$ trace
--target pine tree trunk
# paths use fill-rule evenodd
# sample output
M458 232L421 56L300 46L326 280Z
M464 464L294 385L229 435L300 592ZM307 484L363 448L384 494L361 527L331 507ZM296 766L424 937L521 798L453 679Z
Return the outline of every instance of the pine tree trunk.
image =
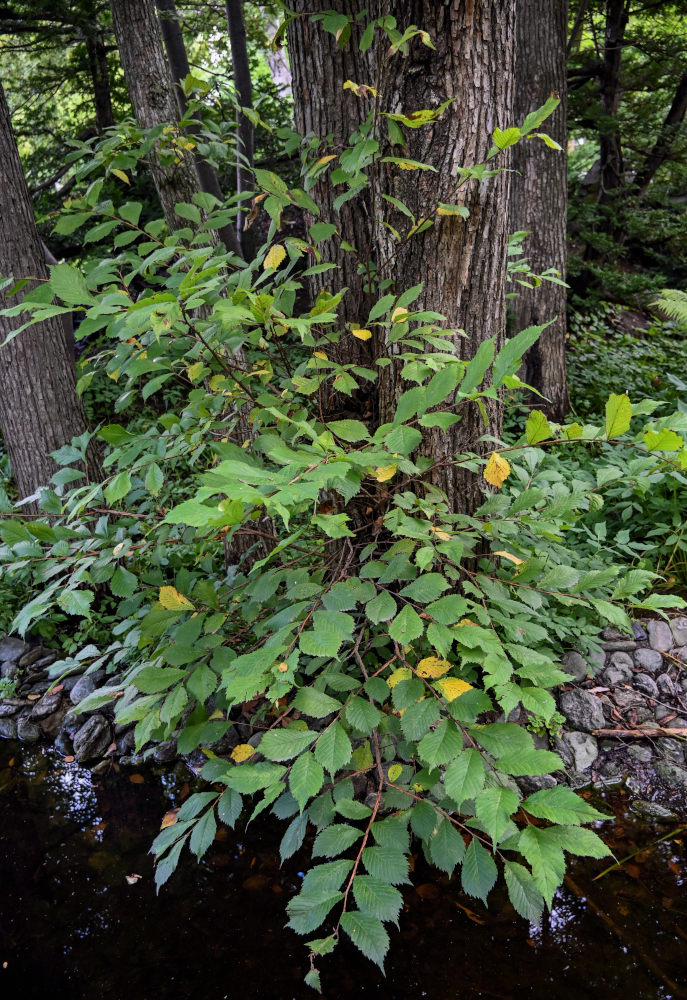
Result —
M165 52L153 0L110 0L114 29L128 91L138 123L145 130L161 124L176 124L179 119L170 71ZM150 155L150 168L162 209L170 231L188 225L185 220L176 215L175 204L183 202L191 202L193 195L201 190L192 154L177 145L174 164L168 165L160 160L158 143Z
M393 0L389 10L397 19L400 30L413 23L429 31L435 50L413 41L412 63L400 58L390 59L383 85L382 106L394 111L434 108L451 97L455 99L437 125L407 131L407 147L396 154L435 166L436 172L403 171L391 166L381 182L382 191L401 200L417 218L434 218L434 226L408 240L395 255L388 270L400 291L422 282L423 290L417 305L443 313L448 328L457 331L450 342L458 357L470 360L484 340L495 336L498 350L506 338L506 275L510 173L506 170L478 184L474 179L459 188L456 169L483 162L491 146L494 127L506 128L513 124L513 73L515 30L515 0L441 0ZM430 480L445 491L454 510L471 513L484 499L476 476L451 462L455 453L480 449L477 439L485 434L500 436L502 415L499 400L486 401L487 425L474 404L462 408L462 420L447 431L427 431L424 449L435 463ZM391 419L398 397L410 385L402 382L397 364L381 370L379 385L380 423ZM465 205L471 217L435 215L438 202ZM494 165L510 167L508 152Z
M39 487L47 485L57 467L49 454L88 430L85 413L75 390L76 379L73 358L66 350L64 330L59 316L26 329L0 349L0 425L9 456L12 473L21 498L32 496ZM10 116L4 93L0 84L0 274L4 276L31 277L44 281L48 278L43 249L35 223L31 201L11 126ZM25 320L21 317L0 317L0 343ZM97 457L93 455L86 471L89 480L98 480L103 476ZM0 294L0 308L15 305L18 298ZM27 512L36 511L38 505L31 503L21 508Z
M514 173L511 180L511 231L529 231L523 249L535 274L554 266L565 278L567 205L566 48L568 17L568 0L520 0L518 5L515 80L516 122L521 123L528 113L545 102L553 91L561 96L561 104L541 128L562 146L562 152L553 151L538 139L521 142L513 150ZM536 405L558 422L564 418L568 408L568 399L565 364L566 312L566 288L559 285L545 282L537 289L513 286L518 298L510 301L514 333L531 326L554 320L526 356L522 378L541 392L546 400L536 399Z

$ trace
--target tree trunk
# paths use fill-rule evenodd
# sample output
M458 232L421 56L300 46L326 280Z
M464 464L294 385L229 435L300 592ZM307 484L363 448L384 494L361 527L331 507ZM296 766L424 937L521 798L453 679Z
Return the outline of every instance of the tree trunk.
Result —
M600 129L600 181L598 201L603 204L613 200L623 183L623 158L620 132L617 122L617 116L620 100L620 73L624 36L629 18L629 3L625 0L606 0L606 21L603 60L600 76L600 93L603 118Z
M107 52L102 35L95 24L87 29L86 44L89 66L92 81L97 132L102 133L104 129L114 124L110 85L107 61Z
M515 31L515 0L441 0L393 0L389 8L402 29L412 23L429 31L435 50L413 41L413 64L402 58L390 59L383 83L382 106L396 112L432 108L453 97L454 101L436 125L407 131L406 157L435 166L436 172L403 171L391 166L381 180L382 190L403 202L417 218L434 218L434 225L400 247L386 276L394 278L399 292L423 281L424 287L416 308L429 308L445 315L447 328L457 331L451 340L456 354L463 359L472 359L483 340L495 336L498 350L506 338L506 276L510 174L507 169L481 183L471 180L459 190L456 168L483 162L492 144L492 130L513 125L513 74ZM476 475L452 464L454 454L467 450L481 450L476 439L485 434L500 436L502 413L499 400L486 401L487 426L475 404L462 408L462 420L445 432L434 429L426 433L424 448L435 464L430 480L446 492L453 510L471 513L484 499ZM381 370L379 384L380 423L391 419L399 396L409 385L401 381L399 367L393 364ZM470 219L435 214L439 202L465 205ZM495 165L510 167L507 152Z
M678 84L673 101L653 147L651 151L647 156L643 167L638 171L635 182L639 199L644 196L655 173L669 157L678 132L687 112L687 69L683 74Z
M518 7L515 82L516 121L520 124L531 110L543 104L554 90L561 96L561 103L554 114L541 128L562 146L562 152L551 151L542 141L534 139L519 143L513 150L514 173L511 180L511 231L529 231L524 247L532 270L537 274L553 266L565 277L566 263L566 225L567 219L566 36L568 20L567 0L520 0ZM568 409L568 399L565 364L566 310L566 288L545 281L538 289L516 286L517 298L511 301L514 332L554 320L526 356L522 378L542 393L548 402L537 399L536 403L554 420L562 421Z
M174 0L157 0L157 6L160 13L160 22L178 106L181 118L187 118L188 107L185 95L179 84L190 72L189 62ZM195 165L202 191L212 195L223 203L224 197L216 170L213 166L200 155L195 155ZM225 226L218 229L218 234L227 249L240 256L240 247L232 226Z
M161 124L179 123L178 113L172 83L153 0L110 0L114 29L127 87L138 123L145 130ZM175 213L175 204L183 202L191 202L193 195L199 192L200 186L193 156L177 145L175 162L170 166L160 160L158 143L150 155L150 168L162 209L170 231L186 226L187 222Z
M232 56L233 76L238 100L241 107L250 109L253 107L251 74L248 56L244 18L244 0L225 0ZM254 125L247 116L238 110L237 115L238 135L237 140L237 195L253 189L252 171L254 160ZM237 232L240 243L242 239L243 214L240 202L237 218Z
M59 316L26 329L0 349L0 425L9 456L12 473L21 498L33 495L39 487L47 485L57 467L49 454L87 431L85 413L75 390L76 379L73 361L65 349L64 331ZM48 278L43 249L35 223L30 197L12 130L9 112L4 93L0 84L0 275L32 276L44 282ZM0 343L23 322L23 317L0 317ZM86 471L89 480L100 479L103 474L95 455ZM16 304L16 298L0 294L0 306L5 307ZM37 505L33 503L23 506L26 512L36 511Z

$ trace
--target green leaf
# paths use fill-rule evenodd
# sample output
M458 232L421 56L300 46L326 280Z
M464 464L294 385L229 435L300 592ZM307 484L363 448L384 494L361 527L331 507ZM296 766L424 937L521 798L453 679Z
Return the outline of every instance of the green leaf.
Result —
M217 826L214 814L214 809L210 808L196 824L191 834L189 846L191 851L195 854L198 860L204 855L212 843L217 831Z
M612 854L608 847L594 831L577 826L556 826L550 829L556 841L562 849L576 855L595 858L603 858Z
M494 362L492 374L493 387L497 388L501 385L505 376L511 374L516 374L520 366L522 358L538 339L543 331L551 324L552 320L545 324L526 328L513 337L506 340L505 344L498 353Z
M65 304L78 306L91 305L94 301L93 295L88 289L84 276L79 269L66 263L60 263L50 266L50 288Z
M380 591L377 595L365 605L365 612L367 619L374 624L378 624L383 621L388 621L396 615L397 606L393 597L386 591Z
M133 594L136 588L138 581L137 577L122 566L118 566L113 575L109 584L111 592L116 596L128 598Z
M504 861L504 875L510 899L516 912L525 919L534 924L539 924L544 906L544 898L539 890L531 873L521 864L510 861Z
M462 393L469 394L474 392L481 383L494 357L495 345L493 338L482 342L468 365L464 376L459 388Z
M515 751L502 755L497 760L497 767L505 773L515 776L535 776L548 774L563 768L563 763L557 754L547 750L533 749L535 750Z
M313 687L299 689L292 704L303 714L315 718L324 718L339 710L343 707L340 702L323 692Z
M429 852L432 862L441 870L451 876L456 866L462 862L465 854L465 844L463 838L448 818L442 818L429 844Z
M307 826L308 816L307 812L303 812L294 818L285 832L280 844L280 855L282 863L298 851L302 845L304 840Z
M553 436L551 427L544 413L538 410L532 410L529 415L526 423L525 432L528 444L534 445Z
M401 728L406 739L416 741L421 739L438 720L440 716L440 712L437 702L433 699L428 698L410 705L404 712L401 718Z
M439 722L435 729L429 731L419 743L417 751L421 759L431 768L445 764L457 757L461 752L463 746L462 735L453 721L444 719Z
M359 911L350 911L343 914L341 918L341 925L356 946L383 971L384 960L389 947L389 937L380 920L370 914L363 913Z
M308 752L298 757L291 769L289 783L290 791L302 811L309 798L317 794L324 782L324 770L312 753Z
M310 238L313 243L318 243L329 238L337 232L336 226L334 224L321 222L317 222L310 226Z
M345 715L348 722L354 729L368 736L372 731L380 722L382 715L378 709L367 700L359 696L355 696L347 706Z
M242 798L235 790L227 788L218 801L217 811L220 820L233 829L242 811Z
M373 877L392 885L405 884L409 883L408 873L409 869L408 859L402 851L387 847L374 846L365 848L362 853L362 859L368 873Z
M548 789L543 789L534 793L524 800L522 806L527 812L536 817L549 820L554 823L578 825L584 823L609 818L596 809L575 793L572 789L560 786Z
M497 875L497 867L492 857L477 839L473 837L463 859L461 879L463 889L467 894L480 899L486 904L488 894L496 881Z
M503 150L517 143L521 137L521 132L518 127L514 126L503 131L497 127L495 128L492 136L494 143L499 150Z
M486 832L491 836L494 844L498 842L509 825L511 816L519 807L519 798L515 791L509 788L501 786L494 786L482 790L478 795L475 801L475 811Z
M131 491L131 478L128 471L124 470L118 474L104 490L104 496L108 503L114 503L126 496Z
M302 891L290 900L287 906L287 912L290 918L288 926L300 934L307 934L317 929L325 919L330 911L343 897L343 893L330 889L312 890L306 894Z
M368 429L361 421L352 419L333 421L328 422L327 427L337 437L347 442L356 442L362 440L369 440L370 436Z
M263 736L258 749L269 761L284 761L297 756L310 746L317 737L317 733L296 729L292 726L285 729L271 730Z
M156 495L158 494L164 482L164 477L160 468L156 463L152 463L147 471L145 479L145 487L151 494Z
M611 394L606 404L606 413L605 432L608 439L619 437L629 429L631 423L632 411L632 407L629 398L626 394L618 395Z
M397 889L385 882L366 875L357 875L354 879L352 885L353 893L357 906L361 911L381 920L395 922L398 926L398 916L403 904L401 893Z
M351 761L352 747L350 739L340 723L336 721L329 726L321 735L315 747L314 752L316 758L329 773L332 777Z
M319 833L313 845L312 856L334 857L346 850L362 836L362 830L347 824L333 824Z
M90 606L94 599L94 592L90 590L83 589L79 590L66 590L61 593L57 599L57 602L67 614L90 618L91 614Z
M445 577L438 573L426 573L421 576L404 587L400 592L401 596L405 597L411 600L426 604L437 600L445 590L451 587Z
M419 616L410 605L406 605L395 618L389 627L389 633L390 637L402 645L407 645L422 635L424 630L424 626Z
M563 851L557 842L556 837L552 829L542 829L529 825L520 835L518 845L519 849L531 866L534 880L550 909L554 893L563 880L565 872L565 862Z

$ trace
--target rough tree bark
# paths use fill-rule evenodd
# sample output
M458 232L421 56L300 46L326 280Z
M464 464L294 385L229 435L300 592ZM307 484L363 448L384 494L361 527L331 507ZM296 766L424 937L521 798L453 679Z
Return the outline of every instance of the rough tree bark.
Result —
M244 17L244 0L226 0L226 10L230 40L234 83L240 108L253 108L251 72L249 62ZM238 195L253 189L252 172L254 160L254 125L247 116L238 110L237 115L238 134L237 139L237 170L236 174ZM242 239L243 214L240 202L237 218L237 232L240 243Z
M511 180L511 232L526 230L530 233L523 247L535 274L554 266L564 277L566 266L567 164L566 36L568 21L568 0L520 0L518 5L515 80L515 120L520 124L529 112L542 105L553 91L560 95L562 101L554 114L541 128L563 147L560 153L549 149L539 140L522 141L513 150L514 173ZM514 332L554 320L525 358L523 379L542 393L548 402L538 399L536 404L555 420L561 421L569 408L565 366L566 310L566 288L546 281L541 287L532 290L517 285L517 298L510 302Z
M604 117L600 130L600 180L598 200L601 205L614 199L618 190L622 185L624 167L620 132L617 122L617 115L621 97L620 82L620 72L624 37L629 17L629 0L607 0L603 61L600 73L600 91L601 105Z
M59 316L26 329L0 349L0 425L10 459L11 470L21 498L33 495L39 487L46 485L57 468L49 454L87 430L85 413L75 390L76 380L73 360L66 351L63 328ZM4 93L0 84L0 272L3 276L34 277L42 281L48 278L43 249L35 223L31 201L11 126L10 116ZM22 317L8 318L0 317L0 344L22 321ZM102 472L95 454L86 472L90 481L101 478ZM16 304L17 297L0 294L0 306L5 307ZM24 505L26 512L36 511L36 504Z
M97 133L102 133L104 129L114 124L109 75L107 61L107 51L103 37L95 23L87 29L85 41L93 89Z
M190 72L187 52L178 18L175 0L157 0L161 28L168 59L180 116L186 119L188 112L188 105L185 94L179 84ZM215 167L200 155L195 155L195 165L201 189L217 198L220 202L224 202L224 196ZM239 244L232 226L218 228L218 234L227 249L240 254Z
M505 171L479 185L474 181L459 190L456 167L482 163L491 145L493 129L513 124L512 73L514 56L515 0L441 0L394 0L370 6L370 17L392 13L401 30L412 23L430 32L436 50L413 43L412 61L397 56L377 71L387 47L383 42L360 55L356 37L340 52L335 39L302 16L289 24L289 44L298 130L303 134L333 135L333 150L340 149L361 122L360 100L342 88L345 80L371 84L381 90L380 107L394 112L433 108L449 98L456 98L440 122L432 127L408 131L406 147L394 153L434 165L436 173L384 169L377 181L374 211L368 194L345 204L339 214L333 211L334 192L325 174L313 193L325 221L336 222L343 239L357 248L359 254L341 253L335 240L323 243L324 258L339 263L338 281L349 288L342 313L344 322L362 322L367 318L368 298L358 266L374 241L380 247L380 267L400 291L421 282L425 285L418 305L444 313L449 328L466 332L452 337L457 356L471 359L482 341L494 335L499 346L505 338L506 316L505 286L510 173ZM501 408L497 400L487 406L488 422L486 427L476 407L466 407L461 421L447 432L428 431L424 447L435 463L430 479L445 491L454 509L469 512L484 499L474 476L450 464L454 453L475 447L480 435L501 433ZM404 202L417 217L435 218L435 225L399 248L391 244L372 216L380 211L380 194L389 194ZM389 419L404 388L396 364L381 369L374 402L380 424ZM394 347L374 338L362 346L352 337L340 339L339 360L369 361L393 353ZM456 203L459 199L470 211L470 219L435 215L438 202ZM328 1L297 0L293 8L300 13L333 8ZM356 16L360 6L350 0L337 0L335 10ZM314 290L332 280L325 276L313 281ZM509 166L507 154L498 165Z
M142 128L149 129L161 124L177 123L179 119L172 81L153 0L110 0L114 29L127 87L138 123ZM187 222L175 214L175 203L192 202L192 196L202 190L193 155L178 146L174 164L162 163L157 147L150 153L150 169L167 224L171 230L186 226ZM238 244L228 247L238 253Z

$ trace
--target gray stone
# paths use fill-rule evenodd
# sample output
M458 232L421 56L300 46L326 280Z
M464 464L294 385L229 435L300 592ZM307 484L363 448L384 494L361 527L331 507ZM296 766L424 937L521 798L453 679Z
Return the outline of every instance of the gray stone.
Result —
M602 650L593 649L589 647L586 654L587 658L593 666L596 672L601 669L602 669L606 661L606 653Z
M687 617L678 617L671 621L670 626L674 639L675 646L683 646L687 645Z
M70 692L70 701L76 706L95 690L95 684L90 676L84 675L79 679Z
M63 756L71 756L73 751L72 741L65 733L59 732L55 740L54 745L55 749Z
M18 676L18 668L15 662L9 661L0 661L0 677L11 680L15 680Z
M606 686L613 688L622 684L628 683L632 678L632 670L610 664L602 673L600 678ZM617 656L628 654L613 654Z
M632 745L627 750L627 755L633 759L641 763L649 763L652 759L653 753L650 747L638 745Z
M676 814L669 809L657 803L646 800L638 799L632 803L632 810L638 815L645 819L658 822L673 821L677 819Z
M591 784L590 776L582 772L572 770L567 775L567 784L574 790L578 790L589 787Z
M585 733L577 732L571 732L563 735L562 740L569 748L573 767L577 772L582 772L588 769L597 758L599 753L597 740L592 736Z
M611 775L600 778L593 783L592 787L595 789L602 790L607 788L611 788L622 785L624 779L621 773L617 775Z
M676 689L675 684L669 674L665 673L658 676L656 682L659 693L663 698L669 698L671 699L676 697Z
M22 670L35 664L50 652L42 646L37 646L24 653L17 664Z
M177 746L176 739L172 738L163 742L156 746L153 752L153 759L158 763L168 763L177 757Z
M644 707L645 703L644 696L637 691L629 689L619 689L614 691L613 698L617 707L623 712L640 707Z
M121 756L126 756L132 754L135 749L135 737L133 729L126 729L117 739L117 753Z
M629 639L624 640L620 640L609 642L605 642L602 644L603 648L607 653L619 651L631 652L637 649L637 642Z
M20 708L25 707L25 702L21 699L8 699L1 703L0 704L0 718L11 716L17 714Z
M626 652L619 651L611 654L609 661L609 665L625 673L628 680L632 676L633 666L633 658Z
M7 739L17 739L17 720L11 717L7 717L5 718L0 718L0 737Z
M655 763L655 771L664 784L672 790L684 793L687 792L687 769L670 761L662 760Z
M679 647L675 650L675 654L682 664L687 664L687 645Z
M674 729L687 729L687 720L680 717L671 718L672 714L672 711L667 711L665 706L660 705L657 710L656 717L662 727Z
M74 752L77 761L82 764L104 756L111 742L110 724L102 715L95 714L88 719L75 734L73 738Z
M550 775L540 775L538 776L529 776L519 777L515 780L521 791L528 795L541 790L555 787L557 784L556 780Z
M35 662L34 667L37 669L43 669L53 664L58 658L57 653L53 651L49 651L40 659Z
M651 648L660 651L669 651L674 644L673 637L670 626L666 622L658 620L650 620L647 625L647 631Z
M62 693L53 691L36 702L31 713L31 717L35 722L45 718L59 710L62 699Z
M627 633L614 626L605 626L601 632L601 636L604 641L610 641L625 640L629 638Z
M632 625L633 633L636 640L641 641L648 641L648 635L646 631L642 625L638 622L633 622Z
M646 672L652 674L656 674L664 669L664 659L658 650L642 648L635 651L634 656L634 661L637 667Z
M589 667L583 656L577 651L569 650L561 657L561 669L575 679L579 681L584 680L589 671Z
M628 790L633 796L640 797L646 794L648 790L645 779L639 775L629 775L626 780L626 786Z
M18 665L18 662L21 658L30 648L24 641L10 636L4 636L0 641L0 662L3 666L6 664Z
M598 768L599 773L606 777L613 777L622 775L622 769L620 765L616 760L608 759L604 759L599 763Z
M572 690L562 692L560 696L560 706L562 712L572 727L587 732L603 728L605 723L603 709L600 701L595 696L584 690Z
M20 718L18 722L17 731L18 738L25 742L36 742L40 739L41 731L39 727L29 718Z
M634 679L634 685L635 689L650 697L655 699L658 695L658 687L656 682L651 676L644 674L638 674Z
M684 762L684 750L679 740L665 737L661 737L656 740L656 747L660 754L664 759L674 763L679 764Z

